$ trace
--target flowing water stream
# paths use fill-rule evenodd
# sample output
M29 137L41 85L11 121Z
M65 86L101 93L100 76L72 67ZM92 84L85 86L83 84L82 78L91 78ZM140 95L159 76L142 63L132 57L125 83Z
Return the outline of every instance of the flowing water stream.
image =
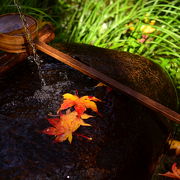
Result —
M43 73L41 68L41 64L43 60L41 60L37 53L37 51L35 45L31 36L31 34L28 28L28 24L26 19L23 13L22 14L22 10L20 5L18 1L19 0L14 0L14 4L16 7L19 13L20 18L22 22L22 26L23 24L26 40L27 40L30 51L33 54L27 58L30 60L33 64L33 62L36 63L36 64L38 68L39 76L41 80L42 85L46 85L45 79L43 77Z

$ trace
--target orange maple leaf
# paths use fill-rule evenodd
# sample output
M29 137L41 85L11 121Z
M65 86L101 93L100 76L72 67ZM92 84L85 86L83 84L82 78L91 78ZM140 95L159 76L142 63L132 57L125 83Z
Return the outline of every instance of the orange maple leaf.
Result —
M50 135L55 135L56 137L54 141L57 142L62 142L66 140L67 138L70 143L72 142L72 133L77 130L80 126L91 126L91 125L84 122L83 119L87 119L94 116L92 116L87 114L83 114L79 117L77 112L75 111L72 112L67 110L66 113L67 114L61 114L60 118L48 119L49 123L55 127L50 127L42 131L42 133Z
M159 175L168 177L176 179L180 179L180 169L178 169L176 165L178 164L176 163L173 164L171 170L172 168L172 172L169 172L169 171L163 174L159 174Z
M63 103L60 107L57 112L57 115L61 111L74 106L75 110L78 114L79 117L85 112L87 108L89 108L93 111L97 113L98 113L98 111L96 103L92 101L101 101L101 100L93 96L87 96L79 97L75 95L69 94L71 93L67 93L63 95L64 99Z

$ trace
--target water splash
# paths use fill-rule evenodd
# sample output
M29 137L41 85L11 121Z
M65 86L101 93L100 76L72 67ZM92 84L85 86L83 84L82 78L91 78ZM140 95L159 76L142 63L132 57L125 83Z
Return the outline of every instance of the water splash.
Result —
M32 39L31 34L28 28L28 24L27 20L25 16L22 12L21 6L19 4L18 0L14 0L14 3L17 8L20 18L22 22L22 24L24 28L26 39L30 47L30 49L32 52L35 63L37 59L38 61L38 56L36 52L36 49L35 44Z
M42 66L43 60L41 59L40 58L36 53L36 58L33 57L35 56L29 56L28 59L30 62L34 63L34 61L37 66L38 70L39 78L41 81L41 86L46 86L46 82L44 76L43 77L44 72L42 68Z
M22 12L21 6L19 4L18 0L14 0L14 3L17 8L20 18L22 22L23 28L24 26L25 36L29 46L28 48L30 51L32 55L29 56L28 59L30 62L35 62L38 68L39 77L41 81L41 85L44 86L46 85L45 79L43 78L43 74L41 68L41 63L43 62L40 58L37 53L35 44L32 39L31 34L28 28L28 24L27 20L25 16Z

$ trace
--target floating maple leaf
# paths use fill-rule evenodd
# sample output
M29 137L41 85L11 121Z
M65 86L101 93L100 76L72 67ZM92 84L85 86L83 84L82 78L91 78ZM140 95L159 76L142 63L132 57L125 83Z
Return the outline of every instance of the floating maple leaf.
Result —
M74 106L75 110L78 114L79 117L85 112L87 108L89 108L93 111L97 113L98 113L98 110L96 105L94 101L101 101L101 100L93 96L88 96L78 97L77 95L73 95L69 93L67 93L63 95L64 99L63 103L60 107L57 112L57 115L61 111Z
M159 174L159 175L168 177L176 179L180 179L180 169L178 169L176 165L178 164L176 163L173 164L171 170L172 168L172 172L169 172L169 171L163 174Z
M91 125L84 122L83 119L87 119L94 116L92 116L87 114L81 114L81 116L79 117L77 112L76 111L70 112L72 111L66 111L66 114L61 114L59 118L48 119L49 123L55 127L50 127L42 131L45 134L51 135L55 135L56 137L54 141L57 142L62 142L66 140L67 138L70 143L72 142L72 133L77 130L80 126L91 126Z

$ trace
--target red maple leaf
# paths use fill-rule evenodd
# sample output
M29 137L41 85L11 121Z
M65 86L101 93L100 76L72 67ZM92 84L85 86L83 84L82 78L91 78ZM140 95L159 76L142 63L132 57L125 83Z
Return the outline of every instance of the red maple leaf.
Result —
M63 95L64 99L63 103L60 107L57 112L57 115L61 111L74 106L75 110L78 114L79 117L85 112L87 108L89 108L93 111L97 113L98 113L97 105L92 101L101 101L101 100L93 96L88 96L78 97L78 96L67 93Z

